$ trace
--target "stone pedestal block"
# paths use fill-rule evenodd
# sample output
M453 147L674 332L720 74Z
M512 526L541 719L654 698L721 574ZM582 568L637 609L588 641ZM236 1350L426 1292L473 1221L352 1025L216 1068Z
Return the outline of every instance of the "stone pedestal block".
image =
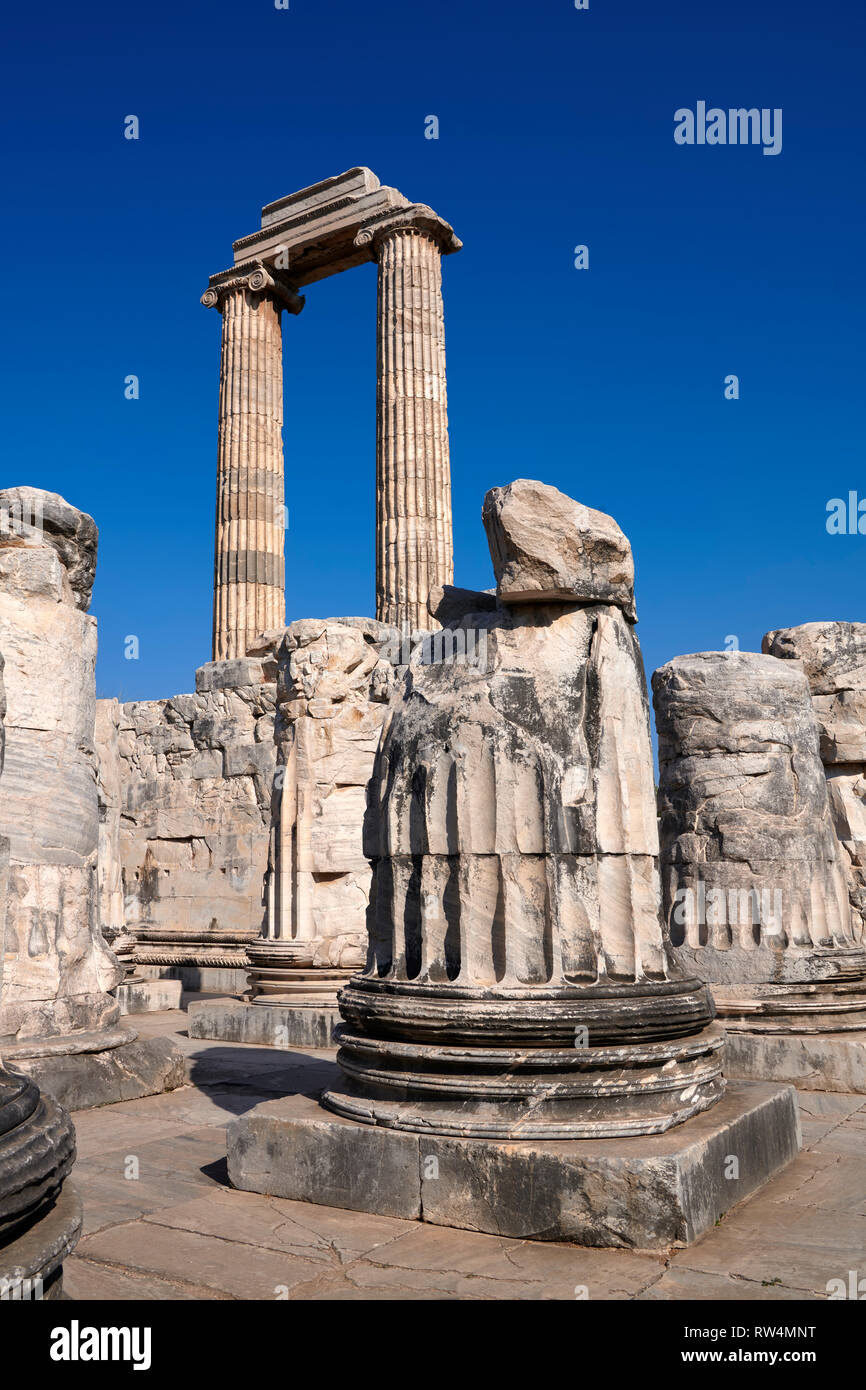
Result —
M793 1088L743 1082L730 1085L717 1105L660 1135L574 1141L465 1139L356 1123L327 1113L311 1099L300 1095L263 1103L230 1124L228 1131L228 1171L233 1186L274 1196L518 1238L570 1241L585 1245L654 1248L690 1243L792 1160L801 1146L796 1098Z
M335 1045L335 1031L341 1021L337 1005L307 1004L274 1004L246 1003L233 1000L217 999L191 1002L188 1009L188 1031L191 1038L253 1044L278 1048L328 1048Z
M114 992L120 1006L121 1016L153 1012L162 1012L180 1009L183 986L181 980L167 979L149 980L143 978L128 980L120 984Z
M769 1032L729 1031L726 1037L726 1077L792 1083L800 1090L866 1094L866 1028L847 1032Z

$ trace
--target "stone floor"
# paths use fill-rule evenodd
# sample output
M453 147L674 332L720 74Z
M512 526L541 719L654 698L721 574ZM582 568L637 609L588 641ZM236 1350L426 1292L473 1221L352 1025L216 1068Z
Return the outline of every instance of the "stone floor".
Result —
M184 1012L135 1017L141 1033L172 1033L187 1056L192 1084L172 1093L75 1113L80 1155L74 1173L85 1204L85 1234L66 1268L66 1290L75 1299L121 1300L428 1299L781 1299L826 1298L828 1280L866 1274L866 1097L842 1094L801 1093L805 1151L781 1176L733 1211L692 1247L663 1253L597 1250L502 1238L238 1192L227 1186L224 1130L228 1120L278 1093L319 1091L333 1068L333 1051L290 1052L188 1039Z

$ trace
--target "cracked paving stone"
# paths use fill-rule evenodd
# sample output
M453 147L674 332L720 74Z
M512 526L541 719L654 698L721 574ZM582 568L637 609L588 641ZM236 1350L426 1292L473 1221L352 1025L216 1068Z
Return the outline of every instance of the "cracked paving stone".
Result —
M244 1300L278 1300L282 1291L316 1278L320 1271L315 1261L228 1240L172 1228L144 1219L109 1229L83 1239L76 1250L80 1258L170 1280L179 1276L190 1283Z

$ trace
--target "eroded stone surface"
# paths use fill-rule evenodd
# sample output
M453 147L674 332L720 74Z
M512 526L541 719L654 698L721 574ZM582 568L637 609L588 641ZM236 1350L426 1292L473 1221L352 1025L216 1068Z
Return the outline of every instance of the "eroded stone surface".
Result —
M630 544L613 518L580 504L550 485L521 478L505 487L492 489L485 498L483 516L501 600L510 603L577 600L617 605L634 621L634 569Z
M687 963L709 982L727 1025L786 1032L864 1028L866 955L854 937L840 848L833 829L808 683L799 665L756 653L709 652L679 657L657 671L653 679L659 738L660 789L659 795L665 911L674 943Z
M801 1146L793 1088L738 1082L711 1111L661 1136L602 1141L497 1143L429 1134L411 1135L378 1125L361 1127L324 1113L305 1096L265 1102L230 1124L227 1134L229 1179L236 1188L395 1217L418 1217L433 1224L534 1240L574 1241L582 1245L649 1249L692 1242L734 1206L792 1161ZM739 1154L740 1174L734 1182L725 1173L729 1154Z
M136 937L134 960L140 967L246 969L246 945L260 934L264 914L263 885L267 862L270 809L275 762L274 731L275 685L261 678L269 674L268 663L260 658L210 664L197 673L196 692L165 700L127 703L101 702L100 729L112 733L99 739L106 784L116 776L111 770L115 756L121 804L118 843L123 878L125 927Z
M366 792L393 679L393 667L379 652L394 636L393 630L369 620L307 619L289 625L279 652L276 732L278 767L274 792L266 926L263 939L250 947L253 995L262 1001L335 1004L337 990L365 960L366 918L371 874L361 841Z
M798 660L807 674L819 730L821 756L824 764L834 828L846 854L850 898L856 929L861 941L866 933L866 623L827 622L771 631L763 638L763 650L779 658Z
M93 518L69 504L60 495L30 487L18 487L0 490L0 527L5 533L5 541L17 535L25 544L50 545L57 554L71 589L76 606L85 612L89 608L97 561L98 531Z
M720 1034L710 1027L711 1007L705 985L687 977L673 957L659 920L658 846L645 679L633 626L618 604L578 600L610 587L599 575L598 555L613 539L620 562L629 549L616 524L556 494L577 533L559 538L557 565L569 569L570 602L562 602L560 582L534 592L532 603L509 603L464 619L487 638L461 659L412 661L393 697L367 794L365 850L373 865L367 966L340 995L343 1084L327 1091L322 1102L340 1115L401 1130L493 1138L569 1138L661 1132L714 1102L721 1092ZM520 482L487 495L485 510L494 561L502 575L500 534L545 535L547 488ZM519 528L506 520L517 497Z
M75 1156L75 1136L69 1117L52 1098L41 1095L32 1079L7 1071L0 1058L0 1298L59 1297L62 1290L62 1261L76 1243L81 1227L80 1202L66 1182ZM3 836L0 840L0 999L2 1003L9 887L9 839ZM0 652L0 798L3 792L6 704L3 657Z
M8 900L4 996L0 1012L0 1038L16 1039L105 1027L116 1020L119 1008L109 992L123 974L100 934L97 884L98 806L94 744L96 621L82 610L86 572L92 581L88 545L76 538L91 536L92 521L53 495L29 490L32 498L42 497L47 529L24 536L0 536L0 650L4 656L7 703L5 760L0 790L0 831L10 842L10 891ZM95 531L92 527L92 558L95 564ZM11 568L1 563L10 557L16 562Z

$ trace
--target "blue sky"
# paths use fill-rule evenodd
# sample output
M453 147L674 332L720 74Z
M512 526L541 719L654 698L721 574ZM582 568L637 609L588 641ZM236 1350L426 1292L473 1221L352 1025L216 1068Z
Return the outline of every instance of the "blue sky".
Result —
M100 624L99 694L148 699L192 689L194 668L210 658L219 317L198 304L209 274L231 264L231 241L257 228L261 204L359 163L453 222L465 248L444 262L457 583L486 587L492 580L479 511L487 487L535 476L616 517L635 547L640 635L648 671L678 653L723 647L729 633L753 650L767 628L823 618L864 619L864 536L827 535L827 500L865 489L863 6L853 0L732 0L723 6L595 0L581 13L570 0L441 0L434 6L340 0L292 0L287 12L264 0L66 6L52 1L7 18L2 78L6 213L2 390L5 482L54 489L98 520L101 551L93 607ZM303 315L284 319L288 617L372 612L374 590L375 270L372 264L309 288ZM783 108L783 152L674 144L674 110L697 104ZM140 140L123 139L125 115L140 117ZM140 400L124 400L124 377L140 377ZM423 138L426 115L439 116L439 141ZM575 245L589 246L589 270L574 269ZM727 374L739 376L740 400L724 399ZM126 635L139 637L139 660L124 659Z

